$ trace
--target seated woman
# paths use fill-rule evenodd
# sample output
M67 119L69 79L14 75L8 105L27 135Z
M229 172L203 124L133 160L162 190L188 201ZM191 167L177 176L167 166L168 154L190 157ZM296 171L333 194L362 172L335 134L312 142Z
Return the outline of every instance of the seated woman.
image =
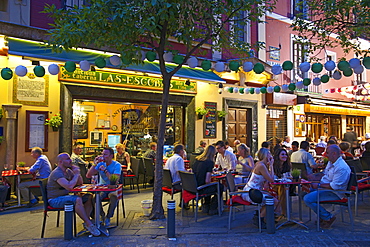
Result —
M237 161L236 170L239 174L243 174L242 175L241 177L235 177L235 183L238 184L242 182L242 178L244 177L248 177L253 169L254 167L254 161L251 155L250 154L250 150L248 146L247 148L247 145L242 143L242 144L237 145L237 155L239 155L239 157Z
M288 154L286 150L284 149L281 149L277 150L274 156L274 160L273 167L274 173L277 178L282 178L284 173L289 172L291 172L291 168L292 168ZM273 188L277 193L282 212L282 215L287 215L286 212L286 197L285 186L281 185L274 185Z
M348 152L351 146L349 142L346 142L344 141L340 143L339 146L342 152L342 156L344 160L351 160L355 157L350 153Z
M265 200L265 196L271 195L266 191L262 191L266 182L273 182L274 178L273 163L274 161L272 156L268 149L264 148L261 148L257 155L259 161L256 164L254 169L253 169L251 177L246 185L243 190L248 191L252 189L256 189L262 192L264 197L262 202L263 206L261 212L262 228L266 228L266 225L264 221L264 218L266 214ZM278 200L274 197L274 205L276 205L275 210L276 213L280 213L280 210ZM248 192L242 195L243 200L248 201L254 203L250 198ZM253 223L258 226L258 217L256 214L253 219Z
M115 149L116 147L117 152L114 156L114 160L118 162L123 166L122 169L122 173L124 174L128 174L132 173L131 166L130 156L128 152L124 151L126 150L126 143L125 141L122 145L121 143L116 144Z
M212 145L208 145L205 149L203 153L195 158L196 160L192 168L197 180L197 187L202 185L211 183L211 177L212 171L214 167L214 160L216 152L216 148ZM208 213L209 215L213 215L218 213L217 206L217 197L211 201L211 197L204 197L204 202L202 205L202 212ZM216 186L211 186L203 189L199 194L205 194L214 192L218 191ZM222 198L223 185L219 183L221 195L219 196Z

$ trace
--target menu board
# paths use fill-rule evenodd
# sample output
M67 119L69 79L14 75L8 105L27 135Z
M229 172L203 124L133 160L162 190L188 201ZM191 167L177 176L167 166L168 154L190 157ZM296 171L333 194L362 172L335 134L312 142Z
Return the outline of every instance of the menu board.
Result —
M205 102L204 104L206 109L208 109L208 113L205 115L204 122L204 138L216 138L217 114L217 103L215 102Z

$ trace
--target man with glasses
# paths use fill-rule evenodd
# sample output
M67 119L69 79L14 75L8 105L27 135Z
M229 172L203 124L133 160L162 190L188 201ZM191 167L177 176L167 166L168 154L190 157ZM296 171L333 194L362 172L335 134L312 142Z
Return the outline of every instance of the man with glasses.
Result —
M83 179L83 183L90 183L90 180L86 178L87 169L89 168L89 162L83 160L81 156L81 154L83 150L82 146L79 144L74 144L73 147L73 151L71 155L72 164L79 167L80 169L81 175Z
M216 144L217 155L215 164L216 168L218 166L219 169L227 170L227 171L236 169L236 163L237 163L235 154L227 150L226 149L225 143L222 141L218 141Z

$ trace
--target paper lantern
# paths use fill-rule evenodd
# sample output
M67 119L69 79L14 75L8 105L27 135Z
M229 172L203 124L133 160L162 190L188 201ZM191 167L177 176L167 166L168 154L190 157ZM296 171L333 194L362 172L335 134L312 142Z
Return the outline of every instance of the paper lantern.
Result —
M364 86L366 89L370 89L370 83L366 83L365 85L364 83Z
M222 62L217 62L214 67L214 69L218 72L223 72L225 69L225 64Z
M84 60L79 63L80 69L84 71L88 71L90 70L90 66L91 66L89 62L86 60Z
M13 73L11 69L9 68L3 68L1 71L1 77L5 80L9 80L13 77Z
M253 68L253 70L256 74L260 74L265 70L264 65L260 63L256 63Z
M118 55L114 55L109 58L110 63L114 66L116 66L120 65L121 61L120 57Z
M239 88L239 92L240 94L244 94L244 88Z
M311 70L315 73L320 73L322 71L323 67L324 66L320 63L315 63L313 64L312 65Z
M207 60L203 60L201 64L201 68L206 71L210 70L212 65L211 62L212 61Z
M157 56L156 52L152 51L148 51L146 54L146 59L151 62L153 62L156 58L156 54Z
M321 82L320 78L317 77L313 79L313 85L318 86L322 83Z
M281 87L279 86L274 86L274 92L280 92L281 91Z
M26 67L22 65L18 65L15 69L15 74L20 77L22 77L26 75L27 73L28 72Z
M362 89L361 94L365 95L366 94L368 93L368 90L364 89Z
M309 78L304 78L303 81L304 86L309 86L311 83L311 79Z
M310 69L310 65L311 67L310 63L306 62L304 62L299 65L300 69L303 73L306 72L308 72Z
M370 69L370 57L365 57L362 62L366 69Z
M287 84L285 84L281 86L281 91L283 92L287 92L289 89Z
M350 69L350 66L348 62L346 61L340 61L338 64L338 69L342 71Z
M327 75L322 75L320 79L322 83L326 83L329 82L330 77Z
M252 71L254 66L252 62L244 62L243 65L243 69L245 72L249 72Z
M245 94L249 94L250 93L249 88L244 88L244 92Z
M274 75L278 75L282 73L282 67L280 65L276 64L272 66L271 71Z
M327 61L325 64L325 69L328 71L333 71L336 67L336 65L334 61L330 60L331 61Z
M250 88L249 90L250 94L254 94L255 90L254 88Z
M255 91L256 94L260 94L260 88L256 88Z
M122 64L123 64L127 66L131 64L132 64L132 62L133 58L131 57L122 57Z
M291 61L287 60L288 61L284 61L282 66L283 70L292 70L293 68L293 63Z
M35 66L33 70L35 75L38 77L43 77L45 74L45 70L43 66L38 66L40 65L36 66Z
M268 86L270 87L267 87L267 93L273 93L274 89L272 86Z
M173 60L173 53L171 52L167 52L165 53L164 53L163 57L166 63L167 62L172 62Z
M296 84L296 89L303 89L304 87L303 81L298 81Z
M234 93L238 93L239 91L240 90L236 87L234 87L233 90Z
M184 61L184 56L180 55L175 55L173 58L173 62L177 64L182 64Z
M194 57L190 57L187 61L187 63L190 68L194 68L198 66L198 59Z
M342 75L340 71L338 70L337 70L333 73L332 77L336 80L340 80L342 77Z
M263 94L267 93L267 88L265 87L261 87L260 92L261 90L262 95Z
M59 74L60 69L58 65L56 64L50 64L48 67L48 71L51 75L55 75Z
M236 72L238 71L240 66L239 62L235 61L232 61L229 63L229 67L231 71L236 71Z
M353 71L350 67L349 69L343 71L343 75L347 77L349 77L353 75Z
M290 91L294 91L296 88L296 87L295 83L290 83L288 87Z
M229 87L228 90L229 93L233 93L233 87Z
M361 64L360 66L354 68L353 70L355 74L362 74L364 70L364 68Z
M104 68L106 65L106 61L103 57L99 57L95 60L94 64L95 62L95 65L99 68Z
M355 68L361 65L361 61L357 58L353 58L349 60L349 64L351 68Z
M67 71L72 73L73 72L76 70L76 65L75 63L71 61L67 61L64 66Z

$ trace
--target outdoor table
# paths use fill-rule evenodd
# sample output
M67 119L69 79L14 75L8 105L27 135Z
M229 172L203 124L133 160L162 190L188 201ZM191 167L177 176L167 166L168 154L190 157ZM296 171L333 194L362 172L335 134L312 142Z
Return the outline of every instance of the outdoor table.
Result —
M2 171L2 176L4 180L8 180L5 178L8 177L17 176L16 184L17 194L17 200L18 204L14 206L8 207L7 207L8 209L17 207L21 207L23 206L21 203L21 197L19 187L19 185L21 181L21 175L27 175L31 174L31 173L27 171L9 170L6 170Z
M308 229L308 227L304 224L301 222L296 221L292 219L291 218L291 213L290 196L289 189L290 185L298 185L299 206L299 217L302 222L302 212L301 203L302 205L301 199L301 195L300 197L301 191L301 185L304 184L311 184L311 182L303 179L299 180L301 181L295 182L286 182L280 181L272 183L270 184L275 185L284 185L285 187L286 196L287 212L287 221L284 222L277 226L276 229L280 228L282 226L291 222L302 226Z
M108 228L107 230L105 226L100 225L100 210L101 212L100 205L100 192L111 192L118 191L118 200L122 199L122 184L120 184L115 188L112 189L108 188L108 185L100 185L88 184L85 184L78 186L71 190L70 192L87 192L94 193L95 195L95 224L98 229L104 234L109 237L109 233Z

